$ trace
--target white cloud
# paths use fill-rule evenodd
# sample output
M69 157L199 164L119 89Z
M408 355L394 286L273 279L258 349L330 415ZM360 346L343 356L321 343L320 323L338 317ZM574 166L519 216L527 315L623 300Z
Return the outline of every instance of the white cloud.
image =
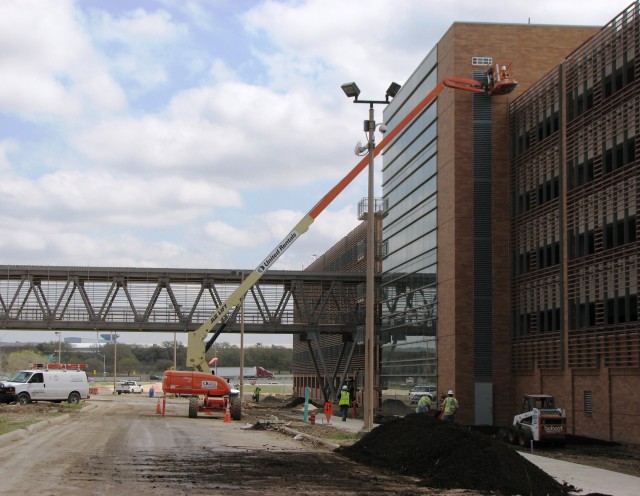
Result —
M84 129L71 139L74 146L89 161L100 165L155 174L170 170L177 173L235 187L257 188L304 184L322 177L338 177L345 167L344 160L353 146L351 137L358 135L358 126L346 126L305 92L279 93L265 88L234 81L228 81L214 86L193 89L179 93L174 97L165 113L138 118L130 117L114 118Z
M19 215L27 222L37 219L56 221L64 220L65 226L91 230L108 226L125 228L138 227L167 227L197 220L206 213L211 213L215 207L237 207L242 203L239 194L228 188L174 176L165 176L157 178L129 177L116 178L105 173L90 173L59 172L43 176L35 181L7 174L0 180L0 205L3 211Z
M19 2L0 2L0 105L0 109L28 120L47 120L60 117L69 118L91 111L101 111L121 108L124 102L124 95L120 87L109 75L100 55L95 52L88 37L79 23L73 2L69 0L59 0L53 8L43 8L43 2L36 0L23 0Z
M4 169L10 169L11 165L10 161L7 155L10 152L19 150L18 144L13 140L5 139L0 141L0 171Z
M249 248L260 245L269 240L263 232L238 228L234 226L230 225L223 221L214 221L206 224L205 228L205 232L216 245L228 248Z
M122 79L135 81L144 90L167 82L169 78L167 65L174 56L174 47L183 47L182 42L188 35L188 27L175 21L169 12L162 10L148 12L140 7L117 16L104 11L95 13L92 19L92 33L97 42L107 47L110 53L110 62Z

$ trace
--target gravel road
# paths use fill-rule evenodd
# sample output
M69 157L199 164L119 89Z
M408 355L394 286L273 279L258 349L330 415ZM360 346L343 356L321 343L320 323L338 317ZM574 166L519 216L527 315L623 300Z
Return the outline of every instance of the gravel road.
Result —
M383 475L373 469L358 464L327 450L272 431L242 429L244 422L224 423L223 417L188 419L186 400L177 399L168 401L166 417L155 414L156 400L149 398L116 397L93 398L87 407L67 420L4 445L0 451L0 468L3 475L0 494L53 495L75 496L132 494L137 496L194 495L258 495L265 496L287 494L323 496L328 495L473 495L478 493L457 490L448 492L420 487L415 479Z

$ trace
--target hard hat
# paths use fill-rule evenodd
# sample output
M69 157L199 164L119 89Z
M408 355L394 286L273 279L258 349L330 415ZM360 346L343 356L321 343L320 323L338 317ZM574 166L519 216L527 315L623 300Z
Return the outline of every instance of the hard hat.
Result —
M343 385L342 389L344 390L348 390L348 387L345 385Z
M447 394L449 395L453 395L454 394L453 390L449 390Z

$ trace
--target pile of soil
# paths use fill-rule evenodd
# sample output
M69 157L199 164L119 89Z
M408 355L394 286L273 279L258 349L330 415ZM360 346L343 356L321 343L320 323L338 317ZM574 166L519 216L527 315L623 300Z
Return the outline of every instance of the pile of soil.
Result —
M290 400L285 406L285 408L294 408L298 406L303 405L305 401L305 398L301 397L295 397ZM309 403L318 409L322 409L325 407L324 406L318 403L313 400L310 400Z
M457 488L492 492L502 495L563 496L576 488L561 484L506 445L484 434L454 423L445 423L428 415L412 414L402 418L398 418L378 427L351 446L339 448L338 452L355 461L405 475L416 476L423 480L425 486L447 489Z

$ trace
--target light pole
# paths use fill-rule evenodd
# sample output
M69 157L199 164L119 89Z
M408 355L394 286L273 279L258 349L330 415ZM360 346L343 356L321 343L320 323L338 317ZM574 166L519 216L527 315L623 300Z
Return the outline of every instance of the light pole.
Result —
M103 380L105 376L106 377L106 355L98 352L95 353L103 358Z
M62 332L60 331L56 331L55 333L58 337L58 364L61 364L61 340Z
M117 334L113 333L112 334L112 340L114 344L114 357L113 372L114 370L113 385L114 387L113 392L114 396L116 393L117 371Z
M173 370L177 370L177 333L178 332L174 331L173 354Z
M367 148L369 156L368 177L367 222L366 282L365 342L365 367L364 390L364 421L363 430L370 431L373 427L374 396L375 350L374 346L375 340L375 230L376 225L374 206L374 168L375 130L376 126L374 116L374 104L388 104L391 98L395 97L400 88L399 83L391 83L386 93L385 100L358 100L360 90L354 81L341 86L347 97L354 98L354 103L369 104L369 119L364 121L364 131L368 133L368 143Z

